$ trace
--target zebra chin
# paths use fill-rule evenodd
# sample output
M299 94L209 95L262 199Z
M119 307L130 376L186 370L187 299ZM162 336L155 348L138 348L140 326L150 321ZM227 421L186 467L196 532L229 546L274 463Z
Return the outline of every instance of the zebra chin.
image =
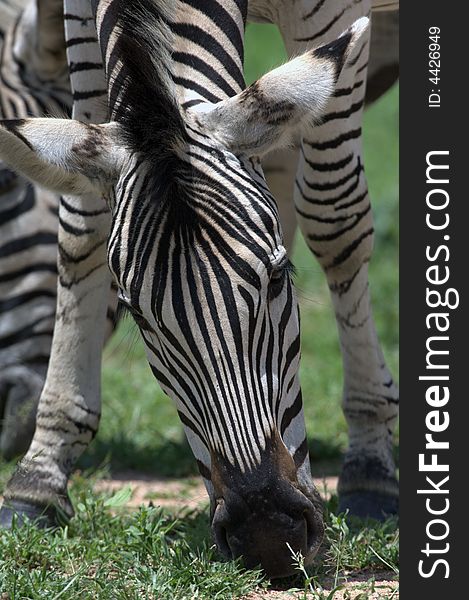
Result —
M262 455L260 465L248 472L243 472L218 455L212 454L211 478L214 491L211 509L211 527L214 540L221 554L229 560L241 557L246 568L261 567L269 578L277 578L291 575L296 572L295 554L301 553L306 565L312 562L321 544L324 533L322 506L319 496L312 485L307 489L298 482L295 464L279 435L275 433L269 441Z

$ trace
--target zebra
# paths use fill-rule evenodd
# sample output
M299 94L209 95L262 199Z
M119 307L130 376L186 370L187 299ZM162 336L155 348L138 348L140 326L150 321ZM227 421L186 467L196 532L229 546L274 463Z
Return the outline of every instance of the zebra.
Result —
M31 187L26 180L0 165L0 192L9 195L0 205L0 237L7 245L0 260L0 298L7 299L0 303L0 374L0 454L8 460L26 452L34 433L36 405L44 382L51 346L56 297L56 249L58 197L45 189ZM70 112L69 78L63 51L62 26L47 17L47 2L38 3L39 13L34 1L20 18L20 22L9 30L8 25L17 19L19 10L24 7L24 0L16 0L11 4L5 0L0 5L0 26L5 30L1 69L7 84L0 83L0 118L20 118ZM397 79L398 21L392 12L378 12L373 14L373 23L366 95L367 103L379 97ZM291 249L296 226L295 214L291 209L291 193L298 159L297 152L282 149L263 158L264 174L278 204L286 249ZM118 317L115 305L115 296L111 294L108 311L108 337L116 326ZM251 1L248 11L248 21L266 21L265 16L256 11L256 4ZM52 80L60 94L51 94L44 90L44 79ZM41 51L45 41L50 52ZM10 269L14 259L15 267Z
M89 72L77 68L71 75L75 98L74 121L20 120L3 122L0 132L0 153L21 172L66 194L83 194L82 198L68 197L60 205L59 254L59 294L56 329L49 374L39 408L37 430L30 450L9 484L1 516L7 523L13 511L36 516L48 505L58 505L65 514L73 514L65 489L70 469L95 432L99 416L99 360L103 337L104 291L109 289L105 250L107 238L109 266L142 333L152 369L165 390L179 401L179 412L212 500L212 527L218 546L229 556L243 555L248 566L260 562L268 573L279 576L292 570L285 540L312 560L322 536L321 508L310 477L297 372L299 348L297 303L292 289L286 252L282 242L275 203L267 190L257 158L304 118L318 117L335 92L338 99L349 95L334 84L362 66L353 50L360 38L365 39L365 17L360 19L341 37L288 63L243 91L242 66L242 34L247 11L246 2L215 4L206 16L212 43L198 62L192 47L204 31L191 25L187 8L200 12L199 2L187 2L170 28L171 15L163 12L165 3L133 0L124 6L116 0L92 4L109 84L103 80L92 15L81 2L65 2L65 20L70 66L85 63L77 47L87 45L86 64L94 66L90 99ZM105 125L86 125L86 121L106 122L103 94L108 94L112 122ZM113 212L111 226L106 204L95 196L96 189L105 194ZM208 55L225 69L222 78L207 60ZM54 520L51 506L43 513L43 521ZM189 227L196 215L204 229ZM368 13L366 2L352 18ZM363 40L358 56L367 57ZM80 336L76 336L75 321L81 322ZM159 269L144 272L149 263ZM140 191L157 188L157 195ZM152 31L141 26L152 22Z

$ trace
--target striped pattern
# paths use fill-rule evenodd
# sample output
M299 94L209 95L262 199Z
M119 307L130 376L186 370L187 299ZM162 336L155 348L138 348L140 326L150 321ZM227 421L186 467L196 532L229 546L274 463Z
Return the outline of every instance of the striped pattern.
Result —
M7 152L8 139L22 169L54 188L77 194L61 201L59 219L59 292L55 335L47 381L41 399L35 436L22 466L9 483L5 500L57 504L69 515L72 511L65 489L72 466L96 432L100 416L99 376L109 264L121 298L139 324L153 373L175 402L211 497L215 537L236 555L245 551L252 532L248 529L244 549L226 541L234 526L224 489L235 490L247 504L279 483L280 524L287 514L297 532L293 546L312 557L321 537L322 527L310 473L298 375L300 345L298 310L275 202L266 185L257 155L286 138L293 126L302 124L302 151L296 184L296 209L304 236L326 273L338 321L345 366L344 405L352 436L341 484L342 492L377 492L394 497L396 486L390 443L398 395L379 349L369 303L367 276L373 229L361 154L361 122L368 55L368 34L362 35L371 3L319 1L314 7L277 17L289 51L294 54L320 42L329 42L262 78L244 91L242 35L248 3L235 0L221 2L130 0L91 1L91 8L78 0L66 0L64 22L76 121L9 121L0 128L0 151ZM251 558L264 564L266 544L262 541ZM282 542L283 561L291 562ZM257 488L260 480L268 482L261 492ZM339 38L352 21L356 24Z
M147 124L153 120L152 107L140 104L139 83L148 86L149 77L138 70L121 75L126 67L116 60L113 72L108 70L108 79L119 84L119 104L113 104L114 86L109 91L111 114L128 129L129 144L139 150L142 143L149 146L142 161L136 154L115 190L114 223L129 222L129 227L113 226L108 248L110 265L126 303L140 325L153 371L165 390L175 400L197 457L207 473L210 469L209 454L215 452L244 471L258 465L268 437L281 422L284 413L299 396L299 385L296 377L299 353L297 309L292 290L274 201L254 163L224 156L195 124L184 126L175 99L158 98L157 93L172 94L172 82L167 78L155 81L155 92L150 95L154 111L166 103L173 106L164 123L164 138L144 140L144 132L135 132L135 123L144 117ZM133 49L126 47L125 26L139 27L137 13L135 24L128 13L112 32L107 27L109 10L97 13L98 32L104 55L109 56L123 44L128 55ZM179 48L189 49L193 40L187 39L177 45L176 85L183 79L188 87L186 98L193 100L193 63L184 71ZM222 88L212 81L207 69L207 95L222 96ZM181 12L175 31L180 36L191 16L189 11ZM215 21L206 30L215 39L230 32L220 32ZM242 83L241 61L239 57L231 61L239 70L237 78ZM238 31L244 17L239 12L232 26ZM147 160L153 146L157 149L152 161ZM164 73L164 67L155 64L155 72ZM121 114L122 106L135 115ZM300 413L301 404L298 400L295 413ZM168 157L164 162L159 155L167 153ZM167 181L176 182L167 189ZM234 2L230 7L236 15Z

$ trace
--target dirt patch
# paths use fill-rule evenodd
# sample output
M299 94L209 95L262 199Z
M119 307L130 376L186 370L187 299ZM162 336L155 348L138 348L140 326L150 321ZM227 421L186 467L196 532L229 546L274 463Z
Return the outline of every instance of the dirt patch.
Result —
M300 591L285 591L269 590L252 593L248 596L243 600L337 600L399 600L399 584L394 578L394 574L391 572L380 573L380 580L375 580L372 584L370 581L373 576L372 572L364 572L349 578L349 580L342 582L338 589L331 595L332 585L324 587L314 593L307 593Z
M202 507L208 503L208 496L201 478L197 477L176 480L153 477L132 471L127 471L111 475L112 479L97 480L92 488L98 492L114 493L124 487L129 486L132 490L132 495L126 505L131 508L135 508L141 505L147 505L151 502L154 506L169 507L177 509ZM327 498L337 490L337 477L314 478L315 485L323 498Z

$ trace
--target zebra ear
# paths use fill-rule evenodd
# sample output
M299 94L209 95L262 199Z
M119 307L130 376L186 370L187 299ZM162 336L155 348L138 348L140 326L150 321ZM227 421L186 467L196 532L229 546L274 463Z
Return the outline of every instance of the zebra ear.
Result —
M102 125L89 125L78 121L63 119L33 118L29 119L9 120L0 121L0 157L12 168L31 180L45 187L62 194L79 195L90 193L103 194L116 181L125 152L118 142L118 125L114 123Z
M197 116L211 136L226 146L235 154L260 155L289 142L291 134L296 126L303 120L318 121L325 110L329 98L333 95L336 84L343 67L349 59L356 44L368 26L369 19L365 17L359 19L338 39L324 46L311 50L266 74L239 94L215 105L213 109Z

